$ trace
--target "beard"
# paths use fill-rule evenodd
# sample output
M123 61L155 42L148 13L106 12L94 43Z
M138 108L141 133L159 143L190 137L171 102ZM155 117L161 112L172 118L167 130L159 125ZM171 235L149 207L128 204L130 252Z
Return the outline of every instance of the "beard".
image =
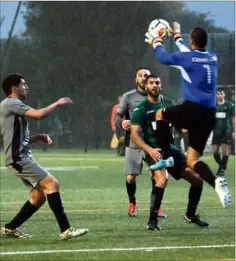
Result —
M140 89L145 90L145 84L140 82L136 85L140 88Z
M159 92L155 92L155 93L151 91L147 91L148 95L149 95L153 98L158 98L160 94Z

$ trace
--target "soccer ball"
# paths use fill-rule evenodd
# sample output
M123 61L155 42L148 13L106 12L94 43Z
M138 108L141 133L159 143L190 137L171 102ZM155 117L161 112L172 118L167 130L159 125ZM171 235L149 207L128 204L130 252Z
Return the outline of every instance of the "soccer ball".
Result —
M148 31L152 33L153 36L162 36L164 38L168 38L170 31L170 26L168 22L166 20L162 19L156 19L152 21L149 26Z

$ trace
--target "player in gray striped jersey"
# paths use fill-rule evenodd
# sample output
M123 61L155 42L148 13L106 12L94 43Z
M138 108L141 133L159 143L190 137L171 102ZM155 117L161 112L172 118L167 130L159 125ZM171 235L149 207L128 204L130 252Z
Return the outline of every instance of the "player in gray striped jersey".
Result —
M72 100L68 97L62 98L47 107L36 110L21 102L28 96L28 87L23 77L19 74L10 74L3 80L2 87L7 97L0 103L0 122L1 134L3 138L5 161L5 166L14 171L14 174L21 179L24 184L30 189L29 199L22 207L15 217L1 229L1 233L8 237L23 238L31 236L17 229L34 214L45 202L47 197L48 203L57 220L60 230L60 239L64 240L81 236L87 233L89 229L80 229L72 228L70 225L63 207L59 191L59 183L48 171L36 162L31 153L29 144L33 142L40 141L50 144L52 141L48 135L40 135L30 136L26 117L37 120L39 120L51 114L56 108L67 104L71 104Z
M126 187L129 200L128 213L130 217L134 217L137 215L136 200L136 177L142 173L143 161L145 158L145 153L134 144L130 139L130 123L131 115L133 111L146 97L145 85L144 85L146 77L151 74L149 69L142 67L137 70L135 77L136 88L123 94L117 112L115 119L116 127L116 134L118 138L121 136L121 131L125 130L125 144L126 148L125 155L125 164L124 169L126 177ZM160 217L167 217L160 208L158 215ZM155 186L155 183L152 179L152 186Z

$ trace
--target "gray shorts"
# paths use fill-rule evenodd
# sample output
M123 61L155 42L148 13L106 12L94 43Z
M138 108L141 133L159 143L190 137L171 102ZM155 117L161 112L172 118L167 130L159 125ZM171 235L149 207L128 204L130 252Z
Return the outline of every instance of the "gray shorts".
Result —
M13 171L14 171L15 176L19 177L26 187L30 189L30 190L36 186L41 180L51 174L44 168L37 163L35 163L31 166L26 166L28 167L21 166L21 171L18 170L11 166L8 166L9 169Z
M142 173L143 161L145 158L145 153L143 150L134 148L126 147L125 156L125 168L124 166L125 175L131 174L134 175L138 175Z

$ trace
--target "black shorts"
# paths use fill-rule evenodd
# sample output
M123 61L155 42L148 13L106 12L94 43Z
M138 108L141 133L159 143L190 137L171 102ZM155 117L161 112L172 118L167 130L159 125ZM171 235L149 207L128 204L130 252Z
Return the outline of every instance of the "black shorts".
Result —
M169 157L173 157L175 162L173 167L171 167L167 168L168 172L174 179L178 180L182 178L182 174L183 174L187 166L186 165L186 156L180 151L176 149L166 149L163 153L163 159L165 159ZM155 164L154 160L148 155L147 154L146 161L149 167L150 166L154 164Z
M179 128L183 128L188 130L188 145L202 155L209 136L214 127L215 119L215 108L207 108L199 105L199 104L191 102L185 102L182 104L165 108L162 112L164 119L171 123L175 126Z
M217 145L221 146L219 145L224 144L230 145L231 141L231 133L227 132L220 133L214 132L213 131L212 145Z

